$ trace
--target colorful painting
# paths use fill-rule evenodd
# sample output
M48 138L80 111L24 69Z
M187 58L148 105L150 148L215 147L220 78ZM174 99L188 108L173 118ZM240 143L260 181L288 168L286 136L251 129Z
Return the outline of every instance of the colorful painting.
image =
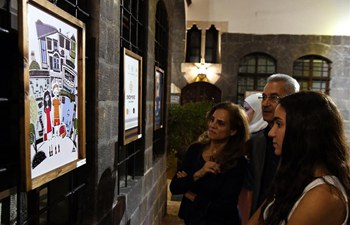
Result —
M20 24L20 41L26 66L23 71L23 76L25 92L24 111L23 138L23 164L25 175L25 189L30 190L50 181L86 163L85 152L85 91L84 87L85 77L85 26L82 22L46 0L22 0L21 5L23 13L23 20Z
M78 80L77 54L76 47L79 43L77 41L77 29L39 9L32 5L28 5L28 31L29 45L28 47L29 57L30 123L31 160L32 178L39 176L53 169L78 159L78 103L79 99L77 94Z

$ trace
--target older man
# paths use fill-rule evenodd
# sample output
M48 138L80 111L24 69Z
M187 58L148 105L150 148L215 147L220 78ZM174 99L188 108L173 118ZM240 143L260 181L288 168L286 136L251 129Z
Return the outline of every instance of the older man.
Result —
M252 191L252 204L250 212L252 215L261 204L264 201L269 188L276 171L279 160L279 157L274 154L274 148L272 143L272 139L268 137L268 133L272 125L274 116L274 112L279 100L285 96L299 91L299 85L297 81L289 75L283 74L274 74L269 76L261 97L262 103L262 110L263 118L269 125L262 131L252 134L249 146L249 155L250 161L249 170L247 176L247 183L246 188Z

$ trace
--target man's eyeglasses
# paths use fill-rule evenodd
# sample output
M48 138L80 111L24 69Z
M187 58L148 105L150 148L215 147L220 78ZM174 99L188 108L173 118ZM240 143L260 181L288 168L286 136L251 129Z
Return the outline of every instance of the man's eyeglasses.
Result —
M279 102L282 97L279 96L274 94L269 96L268 96L264 94L262 94L262 96L257 97L263 101L266 101L267 99L272 102L277 103Z

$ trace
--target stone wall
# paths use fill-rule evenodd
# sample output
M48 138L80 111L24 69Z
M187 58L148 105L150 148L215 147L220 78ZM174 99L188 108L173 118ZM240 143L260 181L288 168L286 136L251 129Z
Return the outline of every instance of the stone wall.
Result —
M129 182L126 188L122 188L118 195L118 171L116 167L118 150L118 137L119 117L118 113L120 106L119 101L120 59L121 55L120 48L120 1L107 0L105 1L90 1L91 19L87 27L87 73L86 77L87 87L87 128L94 132L88 132L87 143L87 150L89 170L89 184L86 191L86 197L83 201L81 213L85 215L82 224L159 225L166 212L167 192L166 167L166 154L157 158L153 158L153 151L154 71L154 64L155 18L158 0L148 0L148 26L146 30L147 42L147 58L142 62L147 72L142 76L146 83L145 90L145 97L144 119L145 131L143 135L143 156L144 174ZM170 85L174 61L172 55L183 54L183 49L178 49L177 40L183 40L185 32L184 1L175 0L164 1L167 10L169 25L169 49L167 82L166 87L168 94L170 90ZM165 106L170 102L168 97Z
M236 101L237 95L237 81L238 67L240 59L246 55L251 53L258 52L266 53L276 60L277 68L278 73L292 74L293 70L293 62L300 57L307 55L318 55L329 59L332 63L330 89L330 95L338 106L344 118L347 133L350 137L350 89L348 88L350 84L350 37L346 36L328 36L306 35L261 35L247 34L225 33L222 36L222 72L221 77L216 85L222 90L224 100L229 100Z

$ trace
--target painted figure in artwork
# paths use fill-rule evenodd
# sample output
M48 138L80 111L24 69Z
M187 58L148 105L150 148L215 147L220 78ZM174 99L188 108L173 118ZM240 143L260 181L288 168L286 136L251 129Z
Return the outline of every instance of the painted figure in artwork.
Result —
M60 109L61 101L59 95L59 87L57 83L55 83L52 88L53 100L52 98L53 112L53 116L54 134L55 138L54 145L55 154L58 154L56 153L60 152L60 146L59 142L57 145L57 139L59 136L59 131L61 123L60 116Z
M54 108L54 126L59 126L60 124L60 108L61 102L59 96L59 89L57 84L56 83L53 87L53 97L52 104Z
M51 114L51 95L49 91L47 89L44 94L44 110L46 118L46 124L44 136L44 141L45 141L49 140L51 143L52 135L52 131ZM52 147L50 143L48 148L49 154L49 156L52 156Z

